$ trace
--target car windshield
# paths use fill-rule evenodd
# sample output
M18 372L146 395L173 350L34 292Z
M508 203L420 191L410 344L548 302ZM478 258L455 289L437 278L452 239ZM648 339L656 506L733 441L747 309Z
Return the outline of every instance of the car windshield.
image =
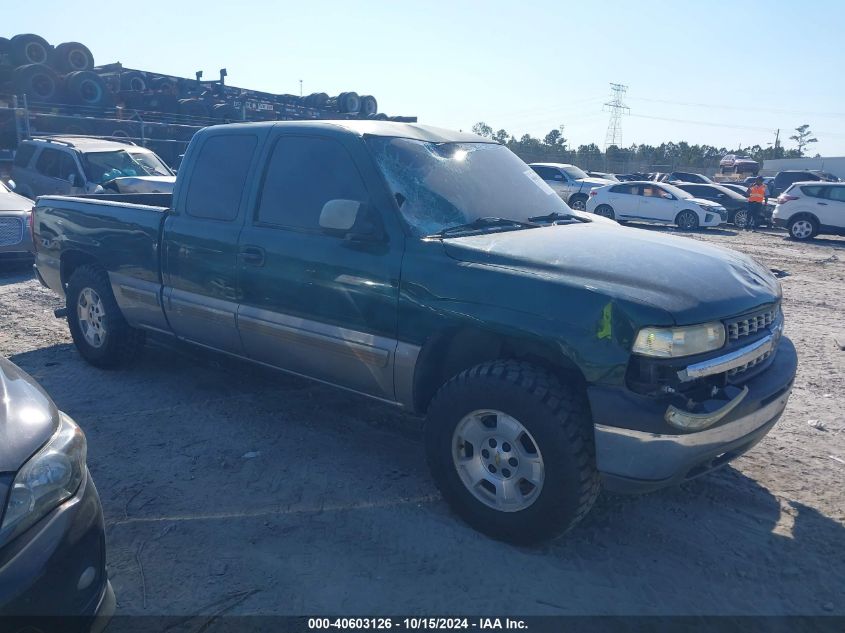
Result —
M567 165L560 168L570 177L575 180L586 178L590 177L588 174L579 168L573 165Z
M85 172L88 180L99 185L119 177L148 176L169 176L173 174L156 155L150 152L130 152L124 149L107 152L91 152L84 155Z
M554 214L572 215L572 211L536 173L506 147L493 143L438 143L391 137L367 137L367 143L397 202L403 217L417 236L433 235L451 228L493 218L527 222L532 218ZM520 227L499 223L487 223L498 230L510 230Z

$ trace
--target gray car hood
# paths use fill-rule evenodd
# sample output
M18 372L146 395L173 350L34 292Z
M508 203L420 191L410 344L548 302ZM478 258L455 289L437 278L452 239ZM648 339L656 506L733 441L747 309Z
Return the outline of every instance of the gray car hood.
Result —
M29 212L34 205L33 201L25 197L15 193L10 192L0 191L0 212L7 211L14 211Z
M59 420L59 411L49 396L31 377L5 358L0 357L0 472L14 472L42 446L46 443L58 428Z

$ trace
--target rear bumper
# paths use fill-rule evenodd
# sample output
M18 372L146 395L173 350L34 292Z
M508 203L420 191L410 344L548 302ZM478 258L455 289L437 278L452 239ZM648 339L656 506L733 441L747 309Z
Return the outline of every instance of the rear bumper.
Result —
M616 411L616 420L626 419L637 406L638 418L644 415L663 416L667 407L655 403L649 411L644 411L639 397L617 394L616 407L594 407L594 419L598 410L595 428L596 463L607 488L622 492L644 492L681 483L704 474L726 464L751 448L774 426L787 404L797 367L797 357L794 346L784 337L770 367L746 383L749 392L738 407L719 425L697 432L678 434L632 429L601 423Z

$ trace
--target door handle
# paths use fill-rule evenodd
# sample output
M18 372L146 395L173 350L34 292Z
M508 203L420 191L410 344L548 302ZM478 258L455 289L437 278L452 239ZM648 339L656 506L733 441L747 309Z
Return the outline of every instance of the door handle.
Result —
M245 264L256 266L263 266L265 258L265 253L264 249L256 246L244 246L238 254L239 259Z
M817 202L818 205L823 206L828 206L827 203L821 202Z

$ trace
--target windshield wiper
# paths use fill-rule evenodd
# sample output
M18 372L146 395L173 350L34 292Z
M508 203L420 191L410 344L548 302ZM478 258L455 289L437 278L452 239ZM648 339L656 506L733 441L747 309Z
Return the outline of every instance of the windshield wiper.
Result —
M568 221L582 222L581 218L571 214L552 212L546 215L531 217L527 219L532 222L555 222L563 220Z
M501 227L505 228L518 229L537 228L539 225L529 221L521 221L497 217L479 217L469 223L448 227L425 237L432 238L443 238L458 233L463 233Z

